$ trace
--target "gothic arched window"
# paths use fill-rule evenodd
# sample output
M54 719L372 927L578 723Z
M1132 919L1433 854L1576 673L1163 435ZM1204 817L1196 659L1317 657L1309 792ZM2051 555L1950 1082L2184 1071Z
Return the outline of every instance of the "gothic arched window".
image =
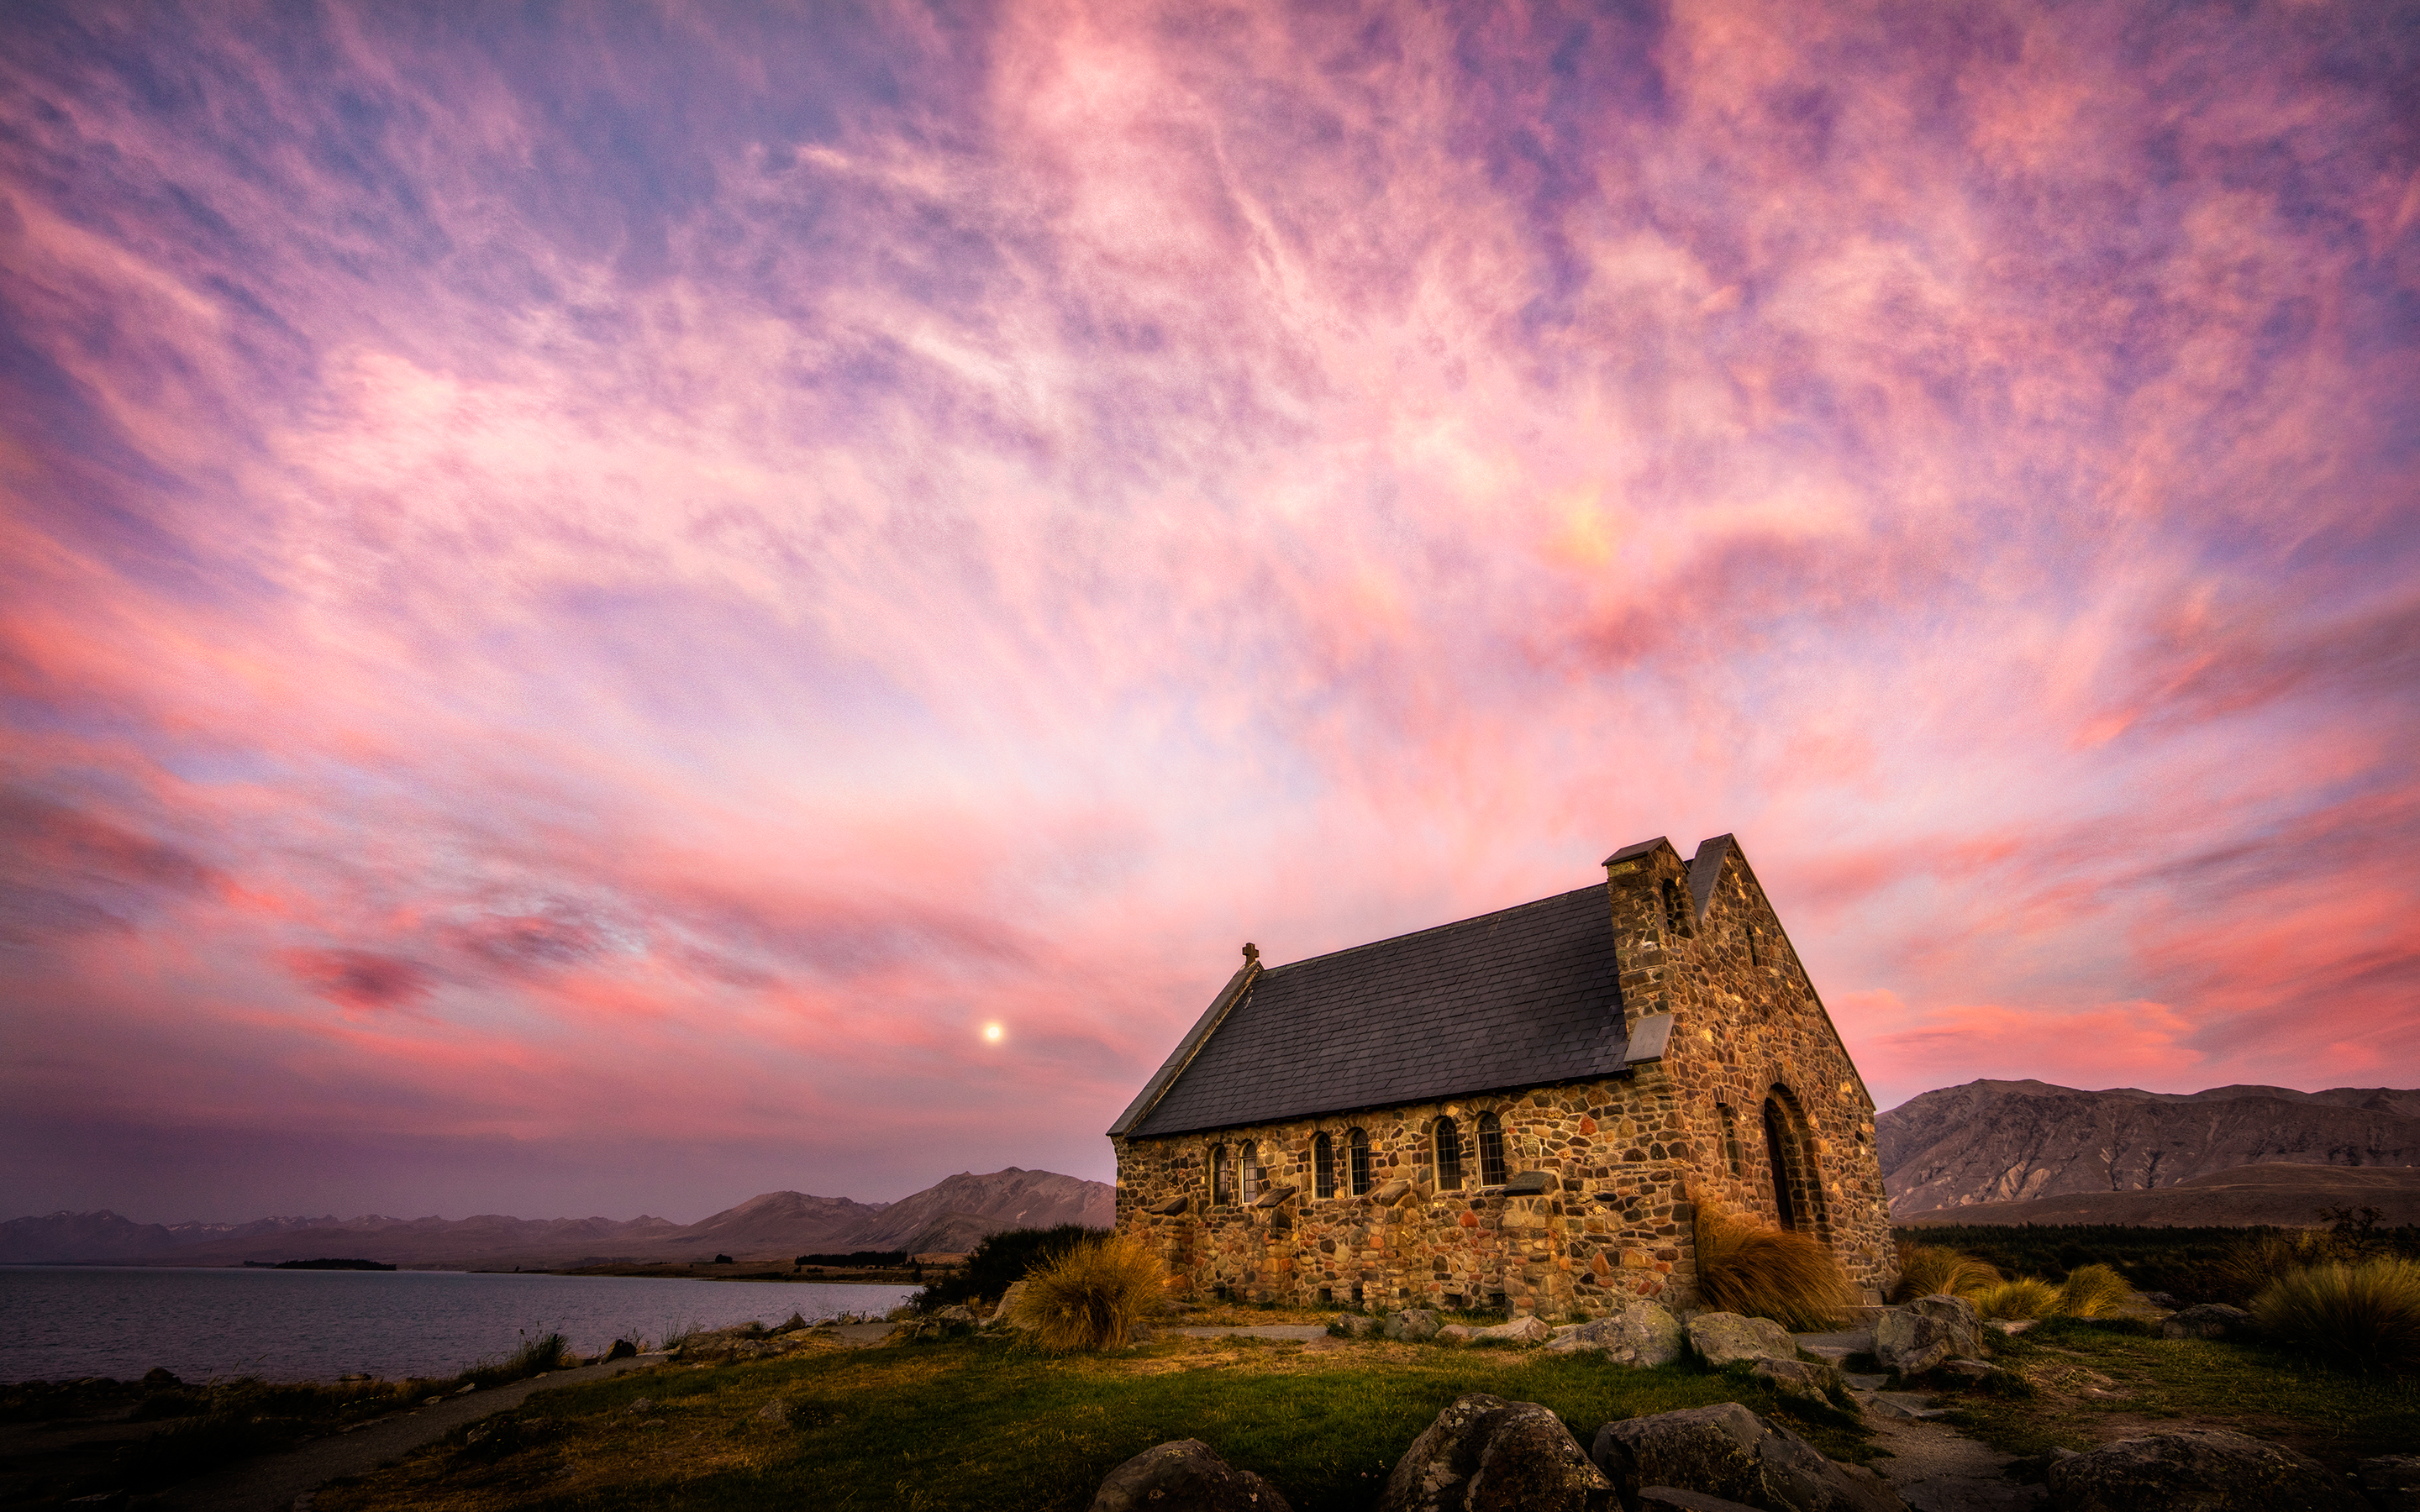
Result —
M1323 1131L1316 1134L1312 1145L1314 1196L1323 1199L1335 1196L1334 1153L1330 1135Z
M1436 1182L1439 1190L1461 1190L1463 1183L1463 1154L1458 1128L1450 1117L1439 1116L1434 1128Z
M1367 1196L1371 1189L1371 1153L1366 1134L1360 1128L1355 1128L1348 1131L1347 1139L1350 1191L1355 1196Z
M1482 1187L1503 1185L1507 1179L1502 1133L1497 1115L1491 1111L1481 1115L1479 1121L1477 1137Z

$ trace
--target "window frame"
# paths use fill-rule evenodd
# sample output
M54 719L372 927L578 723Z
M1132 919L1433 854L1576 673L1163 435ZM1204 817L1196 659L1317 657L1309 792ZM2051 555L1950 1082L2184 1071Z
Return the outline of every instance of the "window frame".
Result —
M1476 1140L1481 1187L1503 1186L1509 1179L1500 1119L1494 1110L1482 1112L1478 1121Z
M1373 1188L1371 1149L1366 1132L1357 1126L1348 1130L1346 1138L1348 1188L1353 1196L1366 1196Z
M1229 1198L1231 1192L1228 1163L1229 1157L1228 1147L1222 1143L1211 1147L1209 1154L1210 1173L1210 1195L1212 1205L1223 1205Z
M1325 1130L1315 1133L1312 1148L1314 1199L1329 1199L1336 1196L1333 1139Z
M1460 1129L1452 1116L1441 1114L1433 1122L1431 1132L1432 1147L1437 1191L1462 1191L1465 1185L1464 1165Z
M1264 1183L1264 1172L1259 1160L1259 1149L1256 1141L1249 1141L1241 1146L1239 1160L1239 1200L1248 1206L1260 1196Z

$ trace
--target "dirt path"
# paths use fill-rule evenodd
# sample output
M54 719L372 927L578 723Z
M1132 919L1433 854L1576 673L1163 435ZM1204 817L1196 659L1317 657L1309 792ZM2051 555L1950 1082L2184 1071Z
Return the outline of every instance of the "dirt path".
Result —
M2015 1484L2006 1473L2009 1458L1944 1423L1903 1418L1877 1398L1882 1393L1852 1389L1865 1411L1865 1421L1889 1457L1876 1459L1871 1466L1916 1512L2034 1512L2048 1505L2044 1487ZM1904 1394L1886 1394L1904 1400Z
M459 1426L516 1406L535 1392L611 1377L631 1368L663 1363L666 1355L649 1354L552 1373L509 1385L445 1398L437 1405L396 1413L302 1445L291 1451L231 1465L154 1495L132 1499L129 1505L176 1512L293 1512L315 1489L337 1477L366 1472L436 1440Z

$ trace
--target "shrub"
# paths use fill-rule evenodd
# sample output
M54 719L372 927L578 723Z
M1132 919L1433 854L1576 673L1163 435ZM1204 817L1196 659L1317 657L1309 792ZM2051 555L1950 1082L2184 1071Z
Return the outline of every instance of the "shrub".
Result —
M1858 1298L1829 1249L1809 1235L1764 1227L1709 1202L1700 1202L1697 1226L1698 1283L1701 1300L1715 1309L1771 1319L1797 1331L1833 1328Z
M2095 1319L2118 1314L2133 1298L2133 1288L2114 1269L2102 1264L2086 1264L2071 1272L2060 1290L2057 1311L2069 1317Z
M1980 1259L1947 1247L1930 1245L1903 1245L1900 1251L1900 1280L1893 1297L1901 1302L1923 1296L1945 1294L1975 1301L2002 1280L1996 1269Z
M1027 1286L1018 1297L1015 1322L1031 1331L1039 1345L1054 1351L1106 1349L1125 1343L1140 1320L1156 1313L1164 1300L1169 1276L1159 1255L1132 1240L1113 1233L1087 1240L1035 1267L1026 1275Z
M1111 1231L1069 1224L1048 1228L1024 1228L1006 1230L987 1236L975 1246L962 1268L925 1286L912 1304L917 1311L928 1313L952 1304L995 1301L1014 1283L1037 1266L1087 1242L1108 1236Z
M1989 1287L1975 1302L1979 1316L1986 1319L2037 1319L2052 1316L2059 1310L2062 1297L2061 1289L2037 1277L2019 1277Z
M2280 1342L2358 1368L2397 1370L2420 1367L2420 1263L2388 1256L2352 1265L2326 1264L2296 1270L2275 1279L2255 1301L2252 1309L2257 1322Z

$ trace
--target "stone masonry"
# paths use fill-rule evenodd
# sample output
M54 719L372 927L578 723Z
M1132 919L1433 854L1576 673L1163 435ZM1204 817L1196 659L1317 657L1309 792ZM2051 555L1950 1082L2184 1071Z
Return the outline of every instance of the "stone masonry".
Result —
M1702 1202L1823 1238L1857 1286L1875 1298L1896 1279L1874 1140L1872 1103L1752 872L1730 836L1705 842L1691 864L1661 839L1609 857L1605 896L1619 985L1608 1028L1627 1035L1627 1062L1596 1074L1223 1127L1137 1134L1155 1102L1175 1088L1232 1003L1247 1001L1261 968L1255 955L1112 1135L1118 1162L1118 1227L1160 1250L1184 1291L1305 1305L1494 1307L1549 1318L1601 1316L1633 1295L1682 1308L1695 1304L1694 1224ZM1435 1129L1440 1116L1451 1119L1463 1158L1460 1188L1442 1182ZM1475 1135L1486 1115L1500 1133L1501 1171L1483 1171ZM1335 1196L1318 1196L1312 1150L1318 1134L1329 1136ZM1357 1132L1368 1149L1366 1190L1355 1193L1349 1153ZM1231 1177L1215 1200L1209 1163L1223 1151ZM1249 1148L1259 1169L1247 1203L1240 1161Z

